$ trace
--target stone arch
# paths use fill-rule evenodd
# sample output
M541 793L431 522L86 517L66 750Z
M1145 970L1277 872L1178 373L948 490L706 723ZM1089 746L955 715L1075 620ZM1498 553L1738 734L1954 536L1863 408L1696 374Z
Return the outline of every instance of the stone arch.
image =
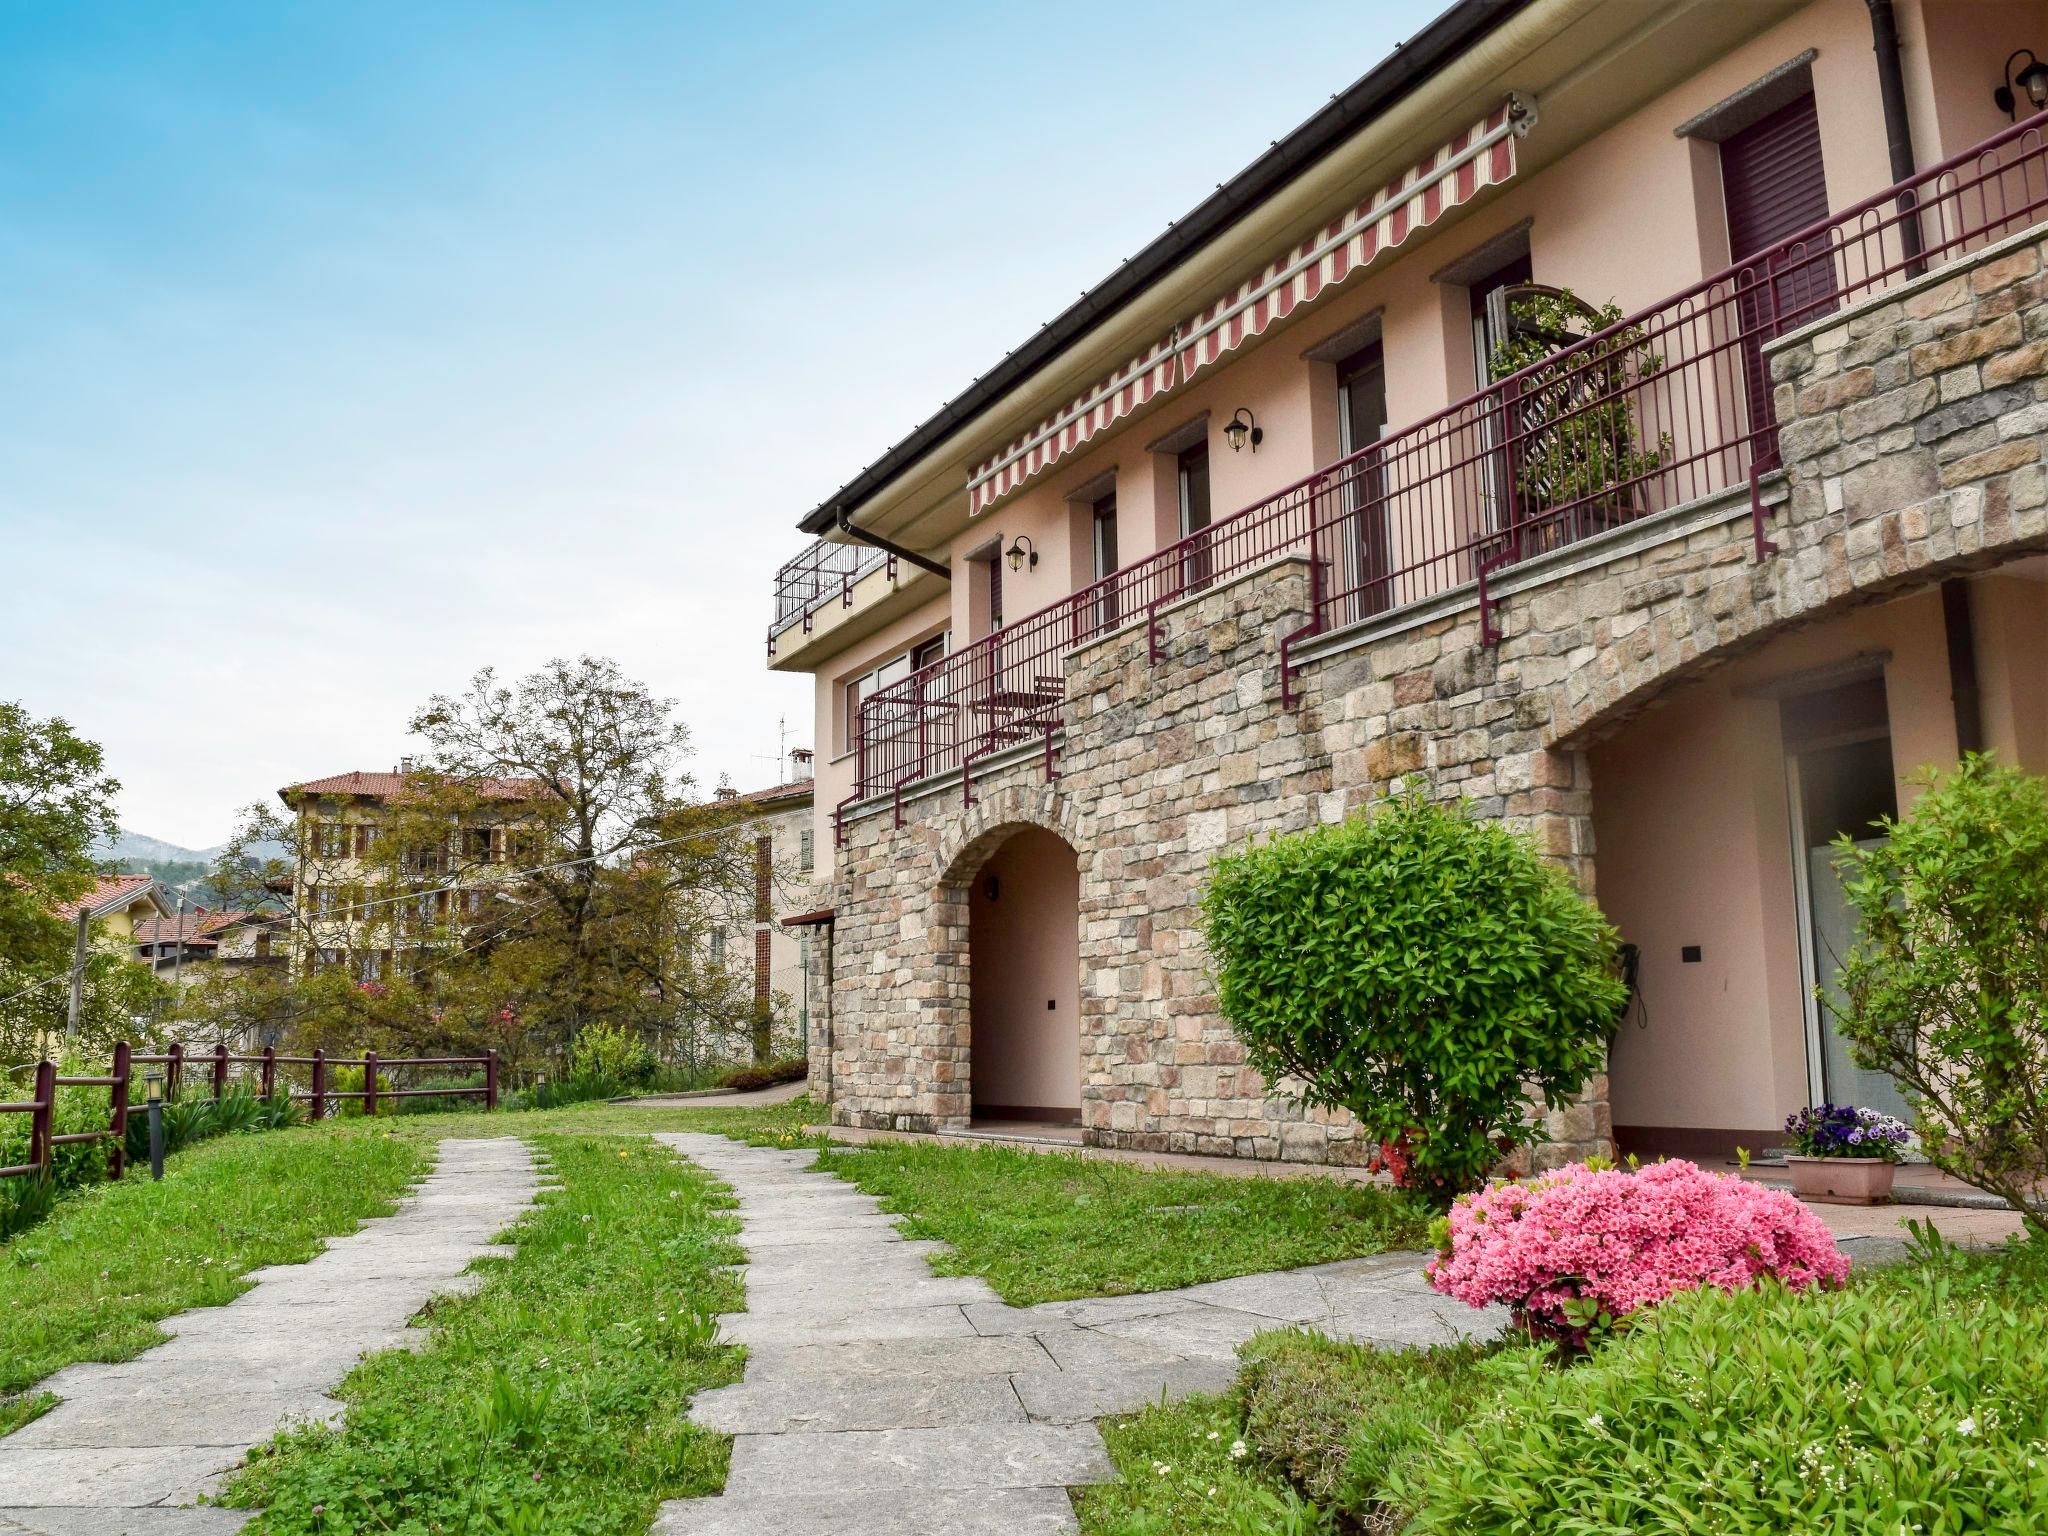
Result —
M1079 816L1070 799L1051 784L1038 787L1007 784L981 792L967 813L946 825L934 851L932 876L941 885L964 886L997 848L1020 827L1033 826L1058 836L1086 860Z

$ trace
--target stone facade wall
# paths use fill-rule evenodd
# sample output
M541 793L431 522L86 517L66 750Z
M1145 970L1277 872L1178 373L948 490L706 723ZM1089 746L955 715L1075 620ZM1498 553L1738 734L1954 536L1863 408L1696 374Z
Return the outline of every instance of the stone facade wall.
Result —
M1142 626L1094 644L1070 660L1068 728L1053 783L1037 754L988 771L965 810L957 783L905 802L901 829L888 809L853 819L840 857L830 1089L839 1123L923 1129L962 1125L971 1111L965 884L1010 828L1030 824L1059 833L1079 857L1085 1137L1096 1144L1355 1163L1367 1153L1346 1116L1303 1111L1257 1078L1215 1006L1197 914L1212 854L1256 835L1342 818L1419 770L1437 792L1528 830L1592 892L1596 873L1586 746L1670 687L1811 620L2048 546L2048 313L2039 243L1991 252L1788 339L1773 350L1786 470L1768 530L1778 552L1755 559L1747 491L1675 511L1515 568L1496 586L1499 645L1482 646L1476 598L1455 598L1327 640L1302 670L1297 708L1278 707L1279 640L1304 619L1306 570L1290 560L1168 611L1164 657L1151 664ZM1546 1117L1545 1164L1612 1147L1604 1078L1577 1103Z

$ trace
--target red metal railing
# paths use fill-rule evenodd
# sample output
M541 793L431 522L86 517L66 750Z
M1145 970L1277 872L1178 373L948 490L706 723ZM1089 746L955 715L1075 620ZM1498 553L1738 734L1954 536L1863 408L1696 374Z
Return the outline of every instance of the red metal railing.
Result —
M323 1119L340 1100L361 1100L366 1114L375 1115L381 1102L409 1097L479 1097L491 1111L498 1107L500 1074L497 1051L474 1057L380 1058L372 1051L359 1058L329 1058L320 1050L308 1056L286 1056L268 1048L259 1055L232 1055L223 1044L212 1051L188 1055L180 1043L159 1054L139 1054L123 1041L113 1048L109 1073L103 1076L63 1076L49 1059L36 1063L30 1100L0 1103L0 1112L31 1115L29 1162L0 1168L0 1178L46 1173L56 1146L111 1139L109 1175L118 1180L124 1172L126 1119L146 1108L131 1102L132 1072L139 1067L163 1066L165 1102L179 1100L188 1068L204 1068L211 1098L218 1102L230 1090L235 1066L257 1067L251 1091L267 1101L279 1091L278 1067L310 1068L309 1089L283 1088L288 1097L309 1102L311 1119ZM102 1131L53 1134L57 1089L71 1087L104 1087L110 1090L109 1127ZM467 1068L482 1072L484 1082L474 1087L397 1088L386 1075L401 1068ZM360 1068L365 1076L362 1089L344 1091L328 1086L333 1068Z
M857 798L895 792L913 782L959 768L968 798L975 761L1040 736L1053 774L1052 734L1064 725L1066 659L1077 646L1128 623L1147 622L1149 653L1159 659L1157 609L1229 576L1292 554L1308 559L1311 618L1282 644L1282 703L1291 703L1291 652L1303 639L1471 584L1477 589L1483 641L1497 641L1487 582L1514 563L1718 492L1749 485L1756 555L1770 553L1757 478L1778 463L1777 420L1762 349L1768 340L2036 224L2048 202L2048 114L2042 114L1658 303L1578 340L1434 415L1384 438L1222 521L950 655L861 702Z
M806 634L810 632L813 612L833 597L850 607L854 583L869 572L886 564L893 568L895 557L875 546L818 540L778 569L775 580L774 617L767 631L771 655L776 636L800 617Z

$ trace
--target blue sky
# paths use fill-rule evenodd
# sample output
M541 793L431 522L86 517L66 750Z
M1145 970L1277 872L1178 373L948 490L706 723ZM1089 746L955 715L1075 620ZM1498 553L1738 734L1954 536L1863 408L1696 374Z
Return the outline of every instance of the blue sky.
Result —
M678 703L696 736L699 781L771 782L779 716L808 744L810 683L764 671L771 570L801 545L794 519L1434 13L1436 4L1075 3L729 7L668 4L113 4L0 0L0 693L105 743L130 828L198 847L224 838L236 808L298 778L395 762L409 709L489 663L516 674L555 654L606 653Z

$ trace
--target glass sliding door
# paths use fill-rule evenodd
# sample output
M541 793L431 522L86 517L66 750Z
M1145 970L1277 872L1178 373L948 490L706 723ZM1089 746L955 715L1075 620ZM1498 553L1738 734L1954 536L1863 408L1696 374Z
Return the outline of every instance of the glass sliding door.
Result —
M1856 919L1846 897L1837 840L1846 834L1860 847L1874 846L1881 836L1873 823L1897 815L1898 805L1883 678L1873 677L1781 701L1781 721L1787 754L1797 914L1808 1029L1809 1093L1814 1100L1874 1108L1910 1121L1910 1112L1896 1084L1888 1075L1858 1067L1834 1025L1833 1010L1840 1002L1838 970L1857 939Z

